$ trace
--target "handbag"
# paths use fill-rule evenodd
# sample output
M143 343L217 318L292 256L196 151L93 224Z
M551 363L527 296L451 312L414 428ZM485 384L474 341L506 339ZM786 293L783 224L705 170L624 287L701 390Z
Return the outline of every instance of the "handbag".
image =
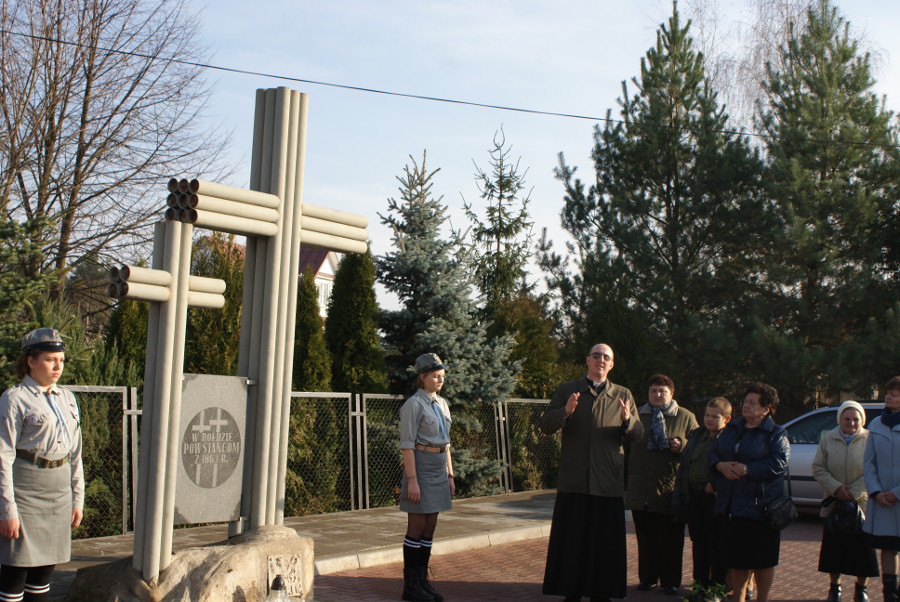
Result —
M766 521L770 527L776 530L782 530L793 522L798 516L797 510L792 500L792 490L790 476L790 469L787 465L786 472L788 494L780 497L766 507L764 512ZM762 483L762 488L763 498L765 495L765 485Z
M766 507L765 514L766 520L770 527L776 530L782 530L790 524L797 518L798 514L797 510L791 498L787 496L782 496Z
M826 532L841 535L849 535L861 533L864 517L862 510L856 501L838 501L833 506L825 520L824 528Z

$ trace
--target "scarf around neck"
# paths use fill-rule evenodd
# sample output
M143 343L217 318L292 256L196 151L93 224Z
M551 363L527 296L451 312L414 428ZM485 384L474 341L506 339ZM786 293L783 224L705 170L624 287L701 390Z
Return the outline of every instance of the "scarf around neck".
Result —
M884 409L881 415L881 420L884 425L890 429L891 429L898 424L900 424L900 411L896 412L891 412L888 408L884 408Z
M650 431L647 442L647 450L666 450L670 447L667 436L664 418L664 414L669 412L677 405L673 399L669 404L661 408L648 404L649 408L652 413L650 424Z

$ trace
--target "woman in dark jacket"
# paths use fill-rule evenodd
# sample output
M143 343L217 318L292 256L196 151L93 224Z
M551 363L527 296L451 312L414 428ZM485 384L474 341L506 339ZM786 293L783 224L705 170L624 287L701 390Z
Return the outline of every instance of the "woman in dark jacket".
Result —
M730 542L725 551L725 562L729 570L729 580L734 592L733 601L744 602L751 572L756 576L759 602L767 602L779 558L780 532L770 527L765 519L766 508L783 495L785 475L789 458L789 444L785 430L774 423L772 417L778 405L778 394L772 386L754 382L746 391L740 417L730 422L717 440L709 456L710 468L717 472L714 484L716 492L715 513L725 515L725 541Z

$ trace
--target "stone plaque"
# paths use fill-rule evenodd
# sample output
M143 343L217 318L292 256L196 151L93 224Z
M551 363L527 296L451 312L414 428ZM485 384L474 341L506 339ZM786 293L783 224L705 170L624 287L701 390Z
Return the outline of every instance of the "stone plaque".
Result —
M286 555L268 556L268 580L270 588L276 576L281 575L284 581L286 590L289 596L304 599L311 591L305 591L304 585L306 581L309 581L308 576L304 570L303 556L292 554L284 554Z
M179 457L176 490L175 524L189 524L238 520L239 516L245 434L245 422L247 387L246 378L211 375L185 374L184 379L180 426Z

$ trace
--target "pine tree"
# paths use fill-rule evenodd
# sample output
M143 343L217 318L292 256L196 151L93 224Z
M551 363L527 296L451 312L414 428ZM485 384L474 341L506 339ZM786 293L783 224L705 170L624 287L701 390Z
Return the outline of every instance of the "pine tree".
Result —
M14 371L14 363L20 352L22 339L25 333L37 326L29 305L53 282L53 277L49 275L34 277L26 276L26 265L42 258L40 247L32 242L34 232L41 229L40 224L35 222L28 222L21 224L9 219L2 219L0 223L0 388L4 389L15 384L17 380Z
M604 125L596 127L593 154L597 181L587 189L561 157L557 175L566 187L563 227L573 236L574 267L564 257L543 251L541 262L568 318L567 327L581 333L567 338L576 344L569 357L582 359L592 343L609 342L616 351L618 378L641 388L647 375L664 370L674 378L680 393L690 394L693 382L721 378L732 353L712 355L699 344L711 339L727 343L727 328L717 326L724 310L740 300L756 251L753 247L767 220L759 199L760 162L743 137L728 132L728 119L705 75L703 55L694 50L688 23L683 24L674 3L672 17L658 29L656 43L641 61L640 76L632 79L635 95L624 82L620 119L613 119L611 111Z
M383 351L378 334L378 308L375 291L375 269L372 254L368 251L363 254L350 254L343 257L336 272L329 301L324 336L332 361L331 387L333 391L344 391L358 393L383 393L387 391L387 375Z
M399 298L402 309L382 312L381 325L389 353L388 360L392 391L409 394L416 388L412 367L417 356L426 352L436 352L447 365L448 378L443 393L450 403L453 422L454 463L462 495L480 495L496 490L495 480L500 468L493 457L493 447L485 444L484 426L492 419L490 404L508 396L514 386L517 367L508 360L513 340L509 337L487 338L485 325L478 320L472 298L471 274L461 252L461 241L454 237L443 241L439 235L447 207L432 195L433 178L437 171L427 171L425 154L420 165L413 160L399 177L401 200L388 199L388 216L381 215L382 222L392 228L394 251L376 259L377 273L382 283Z
M540 300L534 296L527 278L527 266L531 258L532 223L528 209L530 195L521 195L526 188L525 174L510 157L511 152L502 129L495 134L490 151L490 173L476 166L476 179L485 216L481 218L472 203L465 203L465 212L471 224L468 234L471 258L481 305L481 315L488 324L488 337L512 335L516 342L509 357L522 368L517 377L516 396L549 397L558 382L560 371L556 341L551 335L553 323L541 315Z
M104 348L114 351L127 369L137 375L137 382L130 382L126 380L118 384L133 386L140 386L143 382L146 357L148 316L149 306L148 302L125 299L121 299L116 304L111 312L104 339Z
M339 427L338 408L330 399L294 398L292 402L286 483L285 516L292 516L328 512L342 509L337 491L338 478L347 471L346 453L336 444L342 431ZM308 269L301 277L298 289L294 360L293 387L295 391L325 392L330 390L331 362L325 343L318 301L318 294L312 271Z
M302 276L298 285L294 351L294 368L292 384L294 391L330 391L331 360L325 343L322 320L318 303L318 293L312 271L309 270Z
M528 208L531 195L520 196L526 186L524 177L526 173L520 173L518 161L513 163L510 158L511 148L506 145L506 139L502 129L494 135L493 147L489 150L491 171L487 173L476 165L476 178L485 214L483 221L470 202L464 204L465 212L472 226L470 231L472 256L477 286L486 318L492 321L501 304L508 303L515 297L526 282L527 264L530 258L531 223Z
M865 331L870 319L890 322L896 284L896 264L889 263L885 250L897 233L891 226L898 184L898 141L894 116L873 91L870 57L849 34L849 26L829 0L818 0L808 9L804 26L794 29L777 62L769 66L766 84L767 104L762 108L760 121L767 134L769 192L779 220L776 245L765 266L766 281L772 283L770 312L760 318L754 342L754 358L786 398L796 404L833 397L841 390L872 390L883 376L872 371L875 365L900 361L900 352L893 350L888 358L871 356L876 342Z

